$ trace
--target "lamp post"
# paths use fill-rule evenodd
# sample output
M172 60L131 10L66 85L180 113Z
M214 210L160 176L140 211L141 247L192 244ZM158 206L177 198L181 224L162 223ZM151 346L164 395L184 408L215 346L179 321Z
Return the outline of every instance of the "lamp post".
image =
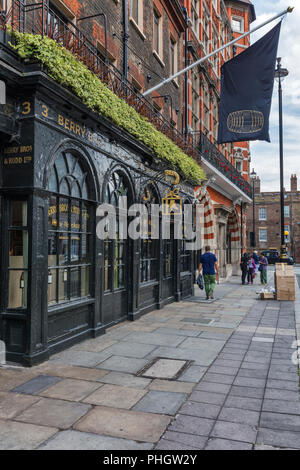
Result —
M250 175L252 182L252 186L253 210L253 230L252 235L251 246L254 248L256 245L255 226L255 183L257 175L257 174L254 169L253 169Z
M284 230L285 232L284 219L284 178L283 155L283 124L282 101L282 82L287 75L289 74L288 70L281 67L281 58L277 58L277 67L275 71L275 77L279 84L278 88L279 102L279 136L280 158L280 195L281 217L281 246L280 261L286 262L287 258L285 238Z

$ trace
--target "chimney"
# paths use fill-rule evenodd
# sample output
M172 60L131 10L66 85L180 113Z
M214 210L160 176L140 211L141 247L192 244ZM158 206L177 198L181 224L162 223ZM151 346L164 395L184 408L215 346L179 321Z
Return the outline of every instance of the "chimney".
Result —
M258 175L255 179L254 184L254 193L256 194L260 194L261 190L261 183L260 178Z
M298 175L295 174L291 175L291 192L297 192L297 176Z

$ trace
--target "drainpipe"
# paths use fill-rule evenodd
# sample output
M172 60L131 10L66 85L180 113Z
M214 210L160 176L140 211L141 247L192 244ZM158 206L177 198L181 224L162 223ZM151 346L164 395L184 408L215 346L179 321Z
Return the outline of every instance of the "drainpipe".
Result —
M128 41L129 37L128 32L128 0L123 0L123 76L126 81L128 78Z

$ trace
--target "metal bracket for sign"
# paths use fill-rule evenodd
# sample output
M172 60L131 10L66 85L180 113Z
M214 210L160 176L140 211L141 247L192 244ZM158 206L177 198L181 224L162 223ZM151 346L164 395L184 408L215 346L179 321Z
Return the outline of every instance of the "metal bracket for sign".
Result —
M210 58L225 49L238 42L242 39L248 36L266 25L283 16L293 11L294 7L288 7L288 8L261 24L256 27L245 33L219 48L185 68L169 77L169 78L165 79L157 85L143 93L144 98L145 97L181 75L187 72L196 66Z

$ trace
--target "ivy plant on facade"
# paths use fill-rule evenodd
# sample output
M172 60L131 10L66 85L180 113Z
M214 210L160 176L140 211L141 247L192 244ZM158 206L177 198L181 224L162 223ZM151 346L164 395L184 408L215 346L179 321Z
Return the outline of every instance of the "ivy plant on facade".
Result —
M22 59L36 59L46 67L48 75L57 82L77 95L88 108L108 118L115 124L128 132L152 150L159 159L170 164L173 168L178 169L187 180L194 184L200 184L205 177L204 171L191 157L187 155L171 140L152 125L149 121L110 90L104 83L70 52L50 38L26 33L21 33L13 31L14 42L12 46Z

